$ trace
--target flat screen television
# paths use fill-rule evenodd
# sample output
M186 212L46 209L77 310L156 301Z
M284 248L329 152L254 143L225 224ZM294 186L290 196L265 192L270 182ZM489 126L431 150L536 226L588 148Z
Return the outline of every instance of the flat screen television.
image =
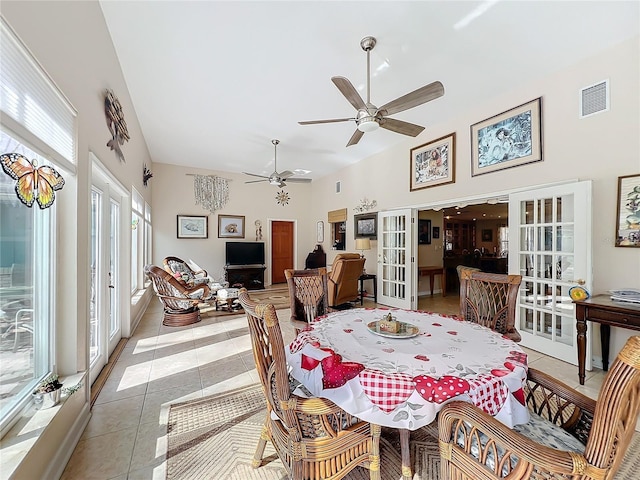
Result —
M226 265L265 265L265 255L264 242L226 242Z

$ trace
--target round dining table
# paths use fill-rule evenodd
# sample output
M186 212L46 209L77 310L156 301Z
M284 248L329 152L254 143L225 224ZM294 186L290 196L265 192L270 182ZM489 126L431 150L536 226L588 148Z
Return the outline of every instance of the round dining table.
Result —
M431 423L446 403L453 400L462 400L472 403L510 427L530 421L523 388L527 373L527 358L525 352L513 341L485 327L441 314L410 310L357 308L327 314L316 319L291 342L285 350L291 373L312 395L329 399L347 412L371 423L400 429L403 478L411 478L409 450L409 432ZM385 324L384 320L392 320L391 324ZM400 325L400 332L392 331Z

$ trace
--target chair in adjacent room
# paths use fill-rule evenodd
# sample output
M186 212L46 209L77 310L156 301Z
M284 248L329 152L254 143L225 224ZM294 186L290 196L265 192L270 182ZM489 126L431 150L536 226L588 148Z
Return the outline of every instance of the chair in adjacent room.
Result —
M260 467L267 440L271 441L290 478L298 480L341 479L359 465L370 469L370 479L380 480L380 426L361 421L345 412L327 399L296 395L295 380L289 378L282 335L275 307L271 304L257 304L252 300L244 287L240 290L239 299L247 315L256 368L265 393L267 408L265 423L253 461L254 468Z
M288 269L284 271L288 287L291 306L291 322L294 327L297 334L317 317L328 313L328 295L327 272L326 268L298 270Z
M329 307L335 307L350 302L355 301L359 298L358 281L364 270L365 259L360 254L354 253L343 253L336 256L333 262L331 270L328 274L328 303Z
M168 272L154 265L146 265L145 272L152 282L156 293L164 308L164 313L163 324L170 326L180 326L192 324L200 321L200 311L198 307L199 303L205 303L211 300L211 294L209 288L206 284L196 285L192 287L187 287Z
M460 269L460 315L463 320L474 322L489 328L502 334L516 342L521 341L521 336L515 327L515 316L518 291L522 279L521 275L492 274L468 269Z
M523 397L530 411L531 419L526 425L518 425L511 429L471 403L456 401L447 404L438 415L439 439L441 462L441 478L465 480L510 478L510 480L541 479L586 480L613 479L632 440L640 406L640 335L629 338L608 372L596 401L571 388L547 374L530 368Z

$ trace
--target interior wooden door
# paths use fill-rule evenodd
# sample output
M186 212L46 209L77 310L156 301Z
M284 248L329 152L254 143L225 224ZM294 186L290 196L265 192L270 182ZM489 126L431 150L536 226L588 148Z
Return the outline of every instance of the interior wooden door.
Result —
M289 221L273 221L271 225L271 256L272 266L271 271L272 275L271 284L287 282L284 273L284 269L294 268L294 223Z

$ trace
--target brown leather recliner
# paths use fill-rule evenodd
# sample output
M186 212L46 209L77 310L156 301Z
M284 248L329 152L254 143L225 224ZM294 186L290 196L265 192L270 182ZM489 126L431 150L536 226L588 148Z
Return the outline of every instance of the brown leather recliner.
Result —
M360 254L354 253L344 253L336 256L333 262L331 270L328 274L328 305L332 307L343 304L350 301L354 301L359 298L358 285L358 280L363 272L365 262L365 258L361 258Z

